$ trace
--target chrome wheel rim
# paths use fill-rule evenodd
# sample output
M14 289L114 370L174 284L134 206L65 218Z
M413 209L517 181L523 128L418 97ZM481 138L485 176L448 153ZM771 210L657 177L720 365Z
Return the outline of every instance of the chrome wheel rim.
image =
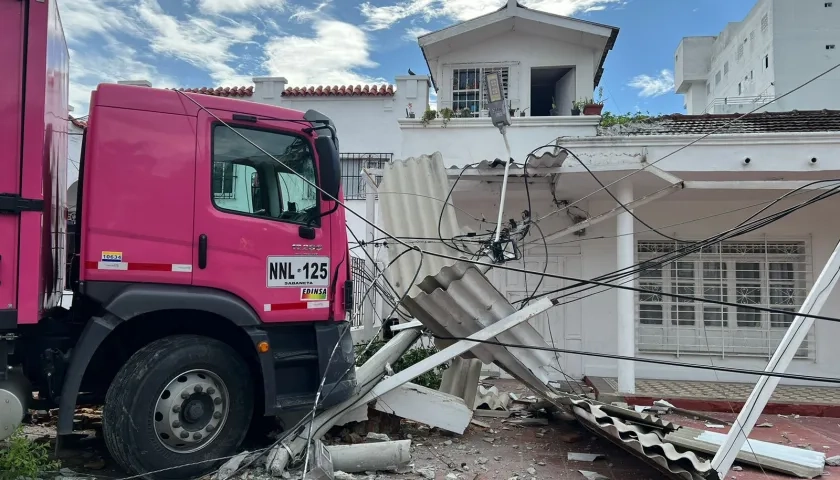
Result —
M215 374L206 370L191 370L175 376L158 395L152 419L157 439L169 450L178 453L190 453L198 451L212 443L224 426L229 413L229 396L225 383Z

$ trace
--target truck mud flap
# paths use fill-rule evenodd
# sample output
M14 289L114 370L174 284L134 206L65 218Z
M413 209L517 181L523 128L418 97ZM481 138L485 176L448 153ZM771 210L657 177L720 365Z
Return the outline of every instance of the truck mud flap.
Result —
M85 327L76 346L72 351L70 363L65 377L59 402L59 417L57 431L58 436L67 435L72 433L77 398L83 377L93 355L108 335L121 323L120 319L112 315L107 315L103 317L93 317Z

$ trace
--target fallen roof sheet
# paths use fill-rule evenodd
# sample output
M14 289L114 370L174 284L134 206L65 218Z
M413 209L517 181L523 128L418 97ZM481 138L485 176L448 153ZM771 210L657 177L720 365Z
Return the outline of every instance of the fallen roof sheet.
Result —
M822 475L825 465L826 456L824 452L808 450L803 448L798 448L751 439L741 449L737 457L738 462L759 466L764 469L777 471L802 478L814 478ZM665 440L680 447L714 455L725 442L726 434L684 427L665 435Z
M468 232L459 225L454 208L442 208L451 188L440 153L394 161L384 166L382 180L378 188L383 229L397 238L414 239L438 238L449 239ZM402 254L385 272L400 297L408 290L411 297L421 291L415 285L428 276L434 276L444 268L453 265L454 261L426 254L420 264L421 254L417 252L406 252L406 246L390 243L388 251L389 259L393 260ZM442 242L422 243L423 249L436 253L465 258L470 256Z
M626 423L616 416L610 415L602 410L600 406L586 400L576 400L572 399L573 411L583 425L598 435L626 449L672 479L699 480L704 479L713 472L710 462L700 459L692 451L682 452L678 451L674 445L663 440L660 433L655 429Z
M446 337L467 337L492 324L515 313L516 309L507 300L476 267L465 262L460 262L450 267L445 267L436 275L427 277L417 285L421 292L406 299L405 304L407 310L435 335ZM513 348L483 344L475 347L463 357L476 357L486 364L494 363L550 400L557 399L554 389L549 386L556 363L555 357L551 352L525 348ZM529 323L523 323L495 337L498 342L548 348L546 341ZM448 341L437 341L443 349L454 342Z

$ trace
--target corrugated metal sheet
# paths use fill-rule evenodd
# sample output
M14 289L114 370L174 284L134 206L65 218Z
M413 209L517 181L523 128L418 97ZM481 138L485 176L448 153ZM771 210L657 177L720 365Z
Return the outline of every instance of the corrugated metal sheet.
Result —
M517 311L475 266L461 261L451 267L446 267L434 276L426 277L418 286L421 292L405 300L406 309L437 336L466 337L516 312ZM553 389L548 384L551 378L551 366L556 360L552 353L528 348L518 349L484 344L477 346L464 356L473 356L488 364L495 363L513 376L551 399L557 398ZM529 323L523 323L497 336L499 342L548 348L546 341ZM442 347L448 346L451 342L442 341L438 344Z
M530 155L528 158L527 167L529 176L538 174L538 172L532 172L531 169L540 168L554 168L562 166L568 155L565 150L559 148L555 148L538 155ZM501 159L497 158L493 160L483 160L470 167L482 170L493 169L498 169L500 176L504 171L504 163ZM453 171L461 171L465 166L459 166L453 165L449 167L450 175ZM494 167L494 162L500 162Z
M701 480L713 473L710 462L699 459L692 451L680 452L672 444L662 440L662 435L658 430L639 425L635 425L626 423L616 416L610 415L603 411L600 406L585 400L573 400L572 403L574 412L583 425L595 433L626 449L670 478L689 480Z
M380 210L382 217L382 225L385 231L408 242L412 239L449 239L468 232L458 224L455 208L443 208L451 187L440 152L430 156L425 155L392 162L384 168L382 180L378 188L380 195ZM429 276L433 276L455 262L427 254L420 265L421 253L408 251L386 270L386 275L401 297L408 289L410 297L420 292L417 287L412 288L412 283L417 283ZM437 253L467 258L467 255L440 242L421 243L423 249ZM389 258L393 259L407 250L405 246L391 242L388 249ZM419 271L414 282L415 276L419 266Z
M814 478L822 475L825 465L826 454L819 451L814 451L750 439L748 444L744 445L737 456L739 462L757 466L767 470L772 470L803 478ZM684 427L666 435L664 440L683 448L714 455L723 444L725 440L725 434Z

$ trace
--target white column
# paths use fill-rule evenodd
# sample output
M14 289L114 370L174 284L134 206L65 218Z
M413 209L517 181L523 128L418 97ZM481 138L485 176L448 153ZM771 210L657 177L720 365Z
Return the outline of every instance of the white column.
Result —
M366 226L365 240L367 243L365 247L367 254L365 257L367 268L373 279L377 278L377 274L376 265L369 259L376 258L376 251L374 243L376 231L373 226L376 224L376 188L371 181L366 181L366 218L369 223ZM373 300L375 293L372 289L363 304L364 320L363 324L364 338L369 341L372 337L374 333L374 329L375 305ZM368 176L363 171L362 174L363 178Z
M632 357L635 353L635 292L624 289L616 289L617 331L618 344L617 353L622 356ZM634 256L635 243L634 236L634 217L626 211L617 215L617 262L616 269L620 270L630 267L635 263ZM634 362L627 360L618 360L618 393L629 394L635 393L635 367ZM626 180L616 184L615 195L622 204L627 205L633 201L633 184Z

